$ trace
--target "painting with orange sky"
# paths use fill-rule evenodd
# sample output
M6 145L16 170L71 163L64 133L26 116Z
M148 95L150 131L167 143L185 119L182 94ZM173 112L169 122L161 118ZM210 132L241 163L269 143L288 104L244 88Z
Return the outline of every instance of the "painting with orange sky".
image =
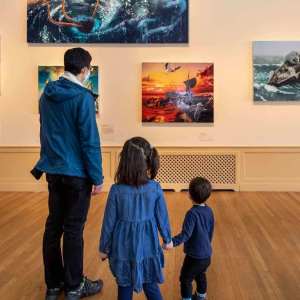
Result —
M200 123L213 123L214 119L214 65L211 63L144 63L142 67L142 122L170 123L175 122Z

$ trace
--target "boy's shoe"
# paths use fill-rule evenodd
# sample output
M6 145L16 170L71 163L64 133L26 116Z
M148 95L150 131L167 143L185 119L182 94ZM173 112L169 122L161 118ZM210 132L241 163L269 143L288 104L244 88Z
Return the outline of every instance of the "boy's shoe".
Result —
M84 277L79 287L75 290L68 291L66 294L66 299L69 300L78 300L81 298L82 298L94 295L98 293L102 290L103 286L103 281L101 280L92 281L86 277Z
M60 287L47 289L45 299L48 300L58 300L61 293L63 291L64 285L65 284L61 283Z

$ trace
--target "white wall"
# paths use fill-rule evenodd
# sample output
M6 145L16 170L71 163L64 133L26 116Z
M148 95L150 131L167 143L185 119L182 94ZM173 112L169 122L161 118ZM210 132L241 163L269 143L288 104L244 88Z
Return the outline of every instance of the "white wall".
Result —
M141 135L149 139L154 144L164 146L199 146L203 145L216 146L296 146L300 144L300 103L287 104L259 105L253 103L252 88L252 40L300 40L300 29L299 22L300 0L190 0L190 42L188 46L163 47L155 46L133 46L85 45L94 57L94 64L99 65L101 72L101 88L102 110L99 122L106 127L102 130L103 145L121 145L125 139L134 135ZM1 63L0 128L0 145L15 145L19 146L38 145L38 126L37 103L38 99L37 82L37 65L58 65L63 63L63 56L66 46L34 46L26 44L26 0L1 0L0 13ZM140 86L141 62L158 62L175 61L184 62L215 62L215 124L210 126L202 125L143 126L141 122L141 90Z

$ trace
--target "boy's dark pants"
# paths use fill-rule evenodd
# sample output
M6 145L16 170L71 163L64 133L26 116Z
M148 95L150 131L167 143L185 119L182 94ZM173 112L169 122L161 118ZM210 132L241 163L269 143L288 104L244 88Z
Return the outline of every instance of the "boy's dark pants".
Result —
M210 264L211 260L210 258L204 259L196 259L186 255L181 271L180 279L181 285L181 296L184 298L191 298L193 293L192 288L192 283L194 279L197 284L197 292L201 294L205 294L207 289L207 282L205 273L207 269Z
M45 280L48 288L60 287L61 282L64 282L66 289L73 289L79 287L83 274L83 232L90 203L92 186L87 180L83 178L59 175L53 175L47 174L48 187L49 191L49 215L46 222L45 231L43 241L43 255L45 270ZM63 251L61 251L61 238L63 234Z

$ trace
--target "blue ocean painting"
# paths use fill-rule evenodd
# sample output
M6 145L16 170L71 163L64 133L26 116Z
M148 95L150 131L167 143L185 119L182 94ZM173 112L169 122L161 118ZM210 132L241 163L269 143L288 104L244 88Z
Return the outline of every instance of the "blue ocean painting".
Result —
M97 0L27 0L27 41L30 43L139 43L143 44L148 43L188 43L188 0L107 0L103 1Z
M38 87L40 95L43 91L48 82L56 80L58 80L61 75L63 75L64 71L64 67L62 66L39 66L38 71ZM98 95L99 93L99 83L98 66L93 66L92 69L91 74L87 82L84 84L86 88L90 89L94 94Z
M59 79L59 77L63 75L64 71L64 67L62 66L39 66L38 69L38 85L39 95L41 96L46 86L50 81L54 81ZM91 74L88 80L84 85L84 86L92 91L95 96L95 108L97 115L99 112L99 97L96 97L96 95L99 95L99 75L98 66L93 66L91 72Z
M253 42L253 67L254 77L253 81L254 87L254 101L262 102L275 101L300 101L300 42L292 42L269 41L267 42Z

